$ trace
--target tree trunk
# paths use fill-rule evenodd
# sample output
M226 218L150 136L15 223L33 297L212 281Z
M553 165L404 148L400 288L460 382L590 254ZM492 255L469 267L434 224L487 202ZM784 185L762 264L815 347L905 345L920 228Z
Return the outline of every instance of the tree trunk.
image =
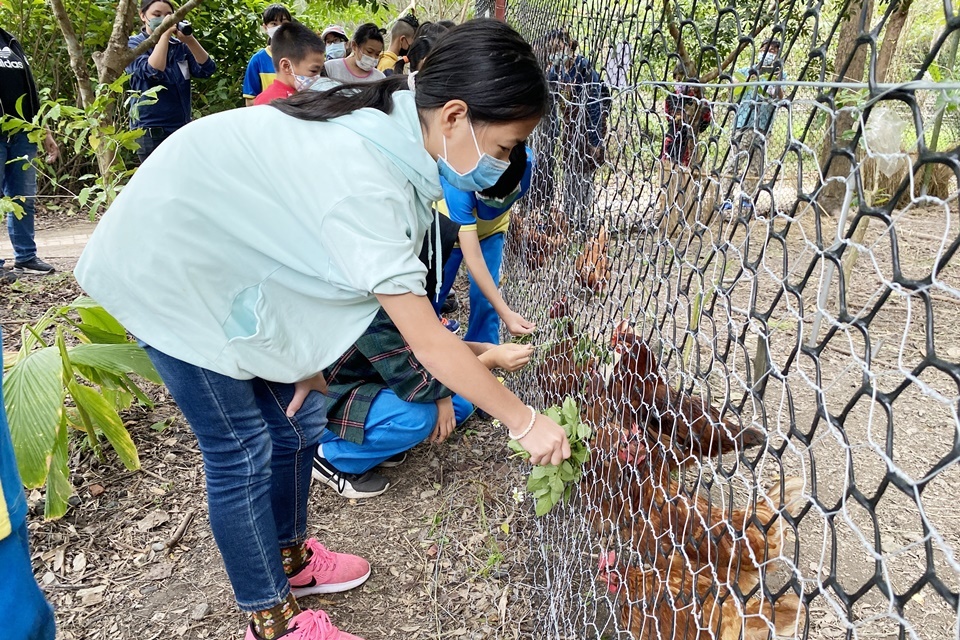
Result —
M875 79L877 83L883 83L887 81L889 68L897 50L901 33L906 22L909 10L913 0L900 0L896 9L891 15L885 28L882 42L880 46L875 69Z
M54 16L64 37L68 52L70 65L76 78L82 106L89 107L95 100L95 89L89 73L86 57L80 45L72 22L62 0L51 0L50 4Z
M836 82L858 83L863 81L865 63L868 46L857 42L858 35L868 24L872 12L873 0L850 0L848 19L843 24L838 35L836 55L837 69ZM836 114L832 124L832 129L827 131L820 152L819 163L822 168L829 164L824 176L825 183L818 202L822 210L830 211L837 208L844 194L845 188L843 183L839 181L826 182L831 178L840 177L847 178L851 169L851 164L848 158L843 156L831 156L834 143L840 148L848 147L851 143L840 140L844 133L854 128L853 114L849 111L843 111ZM834 100L839 93L836 88L833 92Z

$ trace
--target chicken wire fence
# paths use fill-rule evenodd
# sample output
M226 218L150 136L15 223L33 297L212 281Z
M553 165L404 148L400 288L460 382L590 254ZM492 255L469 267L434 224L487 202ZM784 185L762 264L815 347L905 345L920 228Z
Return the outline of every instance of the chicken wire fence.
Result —
M912 57L897 51L897 37L919 4L753 0L747 2L510 0L505 18L534 44L551 81L553 105L530 142L538 161L530 194L515 208L506 249L504 294L511 306L539 324L536 364L509 383L528 402L544 408L572 394L595 434L584 476L569 503L534 521L526 580L533 604L522 633L537 638L958 638L960 515L954 503L959 481L960 301L957 124L958 88L953 75L960 21L950 1L935 6L943 18Z

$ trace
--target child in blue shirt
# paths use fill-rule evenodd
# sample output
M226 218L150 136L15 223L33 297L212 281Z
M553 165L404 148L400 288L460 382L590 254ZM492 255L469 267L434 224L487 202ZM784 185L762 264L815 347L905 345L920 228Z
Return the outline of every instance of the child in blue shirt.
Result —
M438 297L432 300L437 313L452 287L461 263L466 262L470 284L469 295L470 304L469 325L464 341L500 344L499 320L503 320L508 331L514 335L531 334L537 327L508 306L498 290L505 234L508 228L510 207L529 190L533 166L533 152L522 143L514 147L510 155L510 166L495 186L485 192L477 193L458 190L440 177L445 199L438 204L438 210L461 225L458 237L459 243L444 266L443 285Z
M272 4L265 9L262 20L262 28L268 39L268 45L254 54L248 63L243 82L243 96L246 106L252 106L257 96L273 83L276 77L276 72L272 57L270 43L274 34L281 24L292 22L292 15L286 7L280 4Z

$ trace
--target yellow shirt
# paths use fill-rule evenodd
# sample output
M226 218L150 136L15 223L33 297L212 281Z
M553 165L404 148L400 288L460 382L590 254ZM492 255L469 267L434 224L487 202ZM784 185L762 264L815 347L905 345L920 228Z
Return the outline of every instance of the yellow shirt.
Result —
M10 535L12 531L8 510L3 491L2 485L0 485L0 540L4 539Z
M399 59L398 55L388 50L384 50L380 55L377 69L382 72L386 71L388 69L392 70L395 66Z
M474 223L461 223L460 230L465 231L475 230L481 240L499 233L504 233L508 230L510 219L510 212L509 208L496 218L489 220L485 220L477 217L475 209L474 212ZM435 204L437 211L449 218L450 216L449 209L445 200L440 200Z

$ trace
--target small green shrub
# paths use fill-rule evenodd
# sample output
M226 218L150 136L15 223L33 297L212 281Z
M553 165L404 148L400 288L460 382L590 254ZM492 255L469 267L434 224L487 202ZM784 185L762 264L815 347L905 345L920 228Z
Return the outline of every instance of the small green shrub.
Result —
M137 448L118 414L136 402L152 407L152 401L132 378L131 373L156 383L161 381L146 353L128 338L125 330L112 316L90 299L81 297L69 305L51 308L35 324L22 327L20 351L4 365L3 395L19 470L26 487L35 488L46 485L45 517L60 518L66 512L72 487L68 476L69 428L83 431L91 448L102 459L101 437L111 444L122 463L130 470L140 469Z

